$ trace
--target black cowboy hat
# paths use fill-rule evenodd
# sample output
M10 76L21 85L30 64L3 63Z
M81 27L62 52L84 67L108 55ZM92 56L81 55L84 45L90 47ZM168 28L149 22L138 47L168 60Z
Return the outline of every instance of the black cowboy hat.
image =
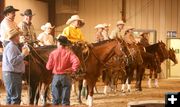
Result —
M6 6L3 11L3 14L6 15L8 13L15 11L19 11L19 9L15 9L14 7L10 5L11 6Z
M26 9L23 14L22 12L20 15L23 16L34 16L36 14L32 14L32 10L30 9Z
M71 42L67 39L68 38L62 35L56 40L59 40L57 41L61 43L59 44L66 45L70 45Z

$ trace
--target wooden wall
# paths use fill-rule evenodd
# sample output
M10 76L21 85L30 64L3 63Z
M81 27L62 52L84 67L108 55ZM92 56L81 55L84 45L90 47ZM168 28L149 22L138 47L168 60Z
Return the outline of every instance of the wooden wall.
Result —
M156 29L157 31L158 36L157 40L161 40L165 41L166 39L166 31L171 30L176 30L179 35L180 33L180 1L178 0L126 0L126 14L127 24L139 29ZM116 21L121 19L122 1L123 0L79 0L79 13L80 17L84 19L86 23L86 24L83 29L83 31L85 34L88 41L94 41L94 36L93 36L95 31L94 26L99 23L107 23L111 24L111 31L115 26Z

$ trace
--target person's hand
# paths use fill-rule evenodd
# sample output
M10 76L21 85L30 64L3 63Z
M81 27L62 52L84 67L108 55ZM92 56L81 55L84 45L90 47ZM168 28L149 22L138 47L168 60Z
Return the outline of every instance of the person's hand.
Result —
M29 49L26 47L22 47L22 54L25 56L29 55Z
M71 74L73 71L70 69L66 69L65 72L67 74Z

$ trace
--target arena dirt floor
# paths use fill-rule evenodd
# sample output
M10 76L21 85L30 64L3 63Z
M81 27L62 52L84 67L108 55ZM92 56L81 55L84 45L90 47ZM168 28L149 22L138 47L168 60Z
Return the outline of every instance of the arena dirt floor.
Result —
M141 92L136 92L134 88L134 82L132 85L132 92L128 93L122 93L118 91L116 94L112 93L107 94L109 95L105 95L101 92L103 92L103 84L99 82L98 81L97 86L99 93L95 93L94 96L94 107L127 107L128 102L135 101L152 100L160 100L164 101L166 92L176 92L180 91L180 80L168 79L163 79L159 80L159 88L153 88L155 87L149 88L147 88L147 80L144 80L143 83L142 88L143 86L143 91ZM76 96L72 96L71 99L71 105L73 106L82 107L86 106L86 101L87 100L83 99L83 104L79 105L77 101L77 97ZM0 92L0 105L5 105L5 98L6 94L4 89L5 88L1 87ZM27 104L27 88L25 87L23 88L22 99L22 104L20 105L26 106ZM120 83L118 86L118 89L120 89Z

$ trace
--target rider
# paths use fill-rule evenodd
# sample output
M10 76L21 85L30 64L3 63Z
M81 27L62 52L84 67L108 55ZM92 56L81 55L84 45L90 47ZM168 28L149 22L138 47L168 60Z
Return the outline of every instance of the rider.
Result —
M72 42L72 43L80 41L84 41L84 35L81 31L80 28L84 26L85 23L83 19L82 19L77 15L73 15L67 20L66 24L69 25L65 28L64 29L62 33L62 35L66 36L68 39L68 40ZM57 38L61 35L60 33Z
M99 24L95 26L96 31L97 30L95 35L96 39L96 42L99 42L104 40L104 37L102 33L104 29L104 25L103 24Z
M37 38L40 42L38 43L42 46L47 45L54 45L53 35L52 37L51 32L54 27L55 26L50 25L52 24L48 22L49 23L45 23L47 24L41 26L41 29L45 32L40 33L38 37Z
M117 28L112 31L110 35L110 38L113 39L117 37L120 38L124 38L122 37L124 34L124 27L125 23L121 20L119 21L118 21L116 25L117 25Z

